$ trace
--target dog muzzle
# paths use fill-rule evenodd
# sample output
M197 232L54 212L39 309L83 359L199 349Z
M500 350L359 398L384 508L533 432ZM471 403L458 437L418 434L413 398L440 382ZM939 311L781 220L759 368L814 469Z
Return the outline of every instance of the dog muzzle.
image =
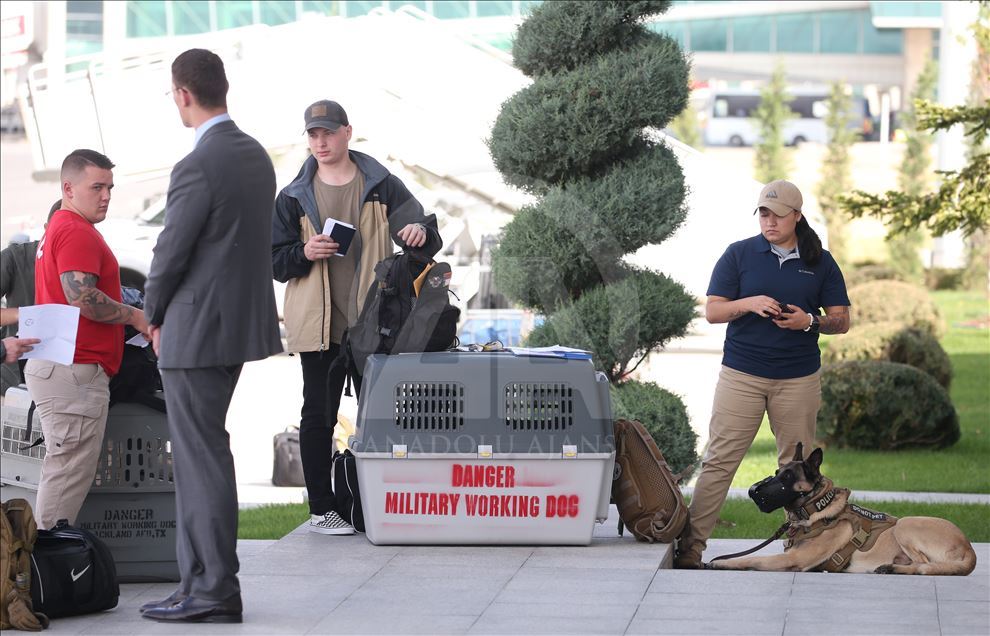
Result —
M800 497L802 494L793 490L794 481L792 476L787 471L782 479L778 474L768 477L751 486L748 492L749 496L756 504L762 512L769 513L786 506Z

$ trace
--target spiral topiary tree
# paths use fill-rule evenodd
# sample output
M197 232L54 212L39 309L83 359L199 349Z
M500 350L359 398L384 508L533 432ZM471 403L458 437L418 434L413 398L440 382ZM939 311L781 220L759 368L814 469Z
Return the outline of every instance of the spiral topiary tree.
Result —
M684 177L674 154L653 135L686 107L688 96L688 65L675 40L652 32L643 25L644 18L666 11L670 1L560 1L540 4L520 27L513 45L514 64L535 81L503 104L488 144L495 164L507 182L540 197L536 203L521 209L505 228L493 256L493 273L500 290L511 300L546 316L546 321L529 336L529 345L561 344L590 350L598 367L616 385L624 381L649 353L684 333L695 312L695 301L681 285L660 273L630 266L623 257L646 245L663 242L683 223L686 214ZM695 437L685 418L669 422L651 422L644 411L643 421L653 430L669 426L687 430L677 435L691 437L690 450L668 459L676 472L695 461ZM637 415L635 403L620 409L627 416ZM657 385L648 385L652 391L667 394Z

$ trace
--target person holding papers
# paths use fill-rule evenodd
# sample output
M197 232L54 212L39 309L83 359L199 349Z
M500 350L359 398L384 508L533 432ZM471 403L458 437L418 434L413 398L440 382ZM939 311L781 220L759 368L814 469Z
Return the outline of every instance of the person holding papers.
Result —
M357 321L360 305L374 278L374 265L394 252L392 243L432 256L442 247L434 215L428 215L402 182L371 156L348 149L352 131L346 112L337 102L322 99L306 108L304 118L311 156L305 161L295 180L283 189L276 198L273 222L272 253L275 280L286 283L284 314L288 352L299 353L303 374L303 401L300 430L301 456L311 512L310 530L322 534L352 534L355 530L335 512L330 467L333 431L345 378L344 368L331 372L331 364L338 355L343 332Z
M128 323L144 334L149 331L143 312L122 303L118 262L95 226L106 218L113 185L113 163L99 152L85 149L70 152L61 166L62 208L52 215L37 250L35 271L35 304L72 305L80 310L73 363L68 365L32 358L25 367L26 383L39 413L47 451L44 459L34 513L40 528L52 528L62 518L73 524L94 478L108 413L109 379L119 370L124 346L123 329Z

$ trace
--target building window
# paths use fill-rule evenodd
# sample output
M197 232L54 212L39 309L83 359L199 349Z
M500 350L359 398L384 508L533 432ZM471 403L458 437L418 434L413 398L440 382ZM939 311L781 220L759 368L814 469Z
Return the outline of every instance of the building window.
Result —
M445 0L443 1L435 1L433 4L433 13L437 18L446 19L457 19L470 17L470 10L469 3L465 0Z
M769 16L758 16L754 17L737 17L732 19L732 52L756 52L767 53L772 51L772 44L773 18Z
M150 0L146 1L131 1L127 3L127 37L162 37L167 35L166 13L165 2L157 0Z
M476 7L477 17L490 17L511 16L513 13L513 2L510 0L477 0Z
M384 2L376 1L352 0L341 3L344 15L351 17L367 15L371 10L382 6Z
M338 15L337 3L331 0L306 0L302 2L301 13L313 13L323 15Z
M820 53L858 53L861 49L860 44L862 24L864 15L868 16L868 12L852 11L830 11L822 13L819 17L820 21Z
M785 14L776 16L776 52L789 53L814 53L814 37L815 15L804 13L806 14Z
M659 33L667 35L676 41L683 50L689 49L686 39L687 29L685 22L673 21L675 22L665 22L653 23L651 26L652 29Z
M727 48L727 32L728 22L724 20L698 20L690 22L690 43L692 51L702 51L725 52Z
M254 10L253 3L249 0L234 0L230 1L216 2L217 22L217 26L219 30L235 28L247 26L254 24Z
M66 6L66 56L85 55L100 52L103 47L103 2L85 1L67 1Z
M208 2L192 1L174 1L172 5L173 33L177 35L183 35L203 33L212 31L210 20L210 8Z
M872 21L868 14L864 19L863 48L863 53L870 54L901 54L903 50L903 31L900 29L878 29L873 26Z
M263 0L259 3L261 23L273 26L284 24L296 21L296 4L293 0L285 1L279 1Z

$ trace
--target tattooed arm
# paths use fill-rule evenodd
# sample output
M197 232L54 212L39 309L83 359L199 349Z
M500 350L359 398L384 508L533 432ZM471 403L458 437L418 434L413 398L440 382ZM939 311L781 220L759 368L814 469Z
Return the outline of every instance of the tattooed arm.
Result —
M133 326L142 333L148 333L148 326L143 311L115 301L97 288L98 277L94 274L77 271L71 271L61 274L62 289L69 304L78 307L83 316L96 322L115 324L128 324Z
M823 334L844 334L850 329L850 314L848 306L832 306L830 307L825 307L825 316L820 318L819 327L819 332Z
M717 296L707 296L705 315L708 322L713 324L730 322L751 312L762 317L777 316L780 312L777 301L769 296L755 296L732 300L728 298Z

